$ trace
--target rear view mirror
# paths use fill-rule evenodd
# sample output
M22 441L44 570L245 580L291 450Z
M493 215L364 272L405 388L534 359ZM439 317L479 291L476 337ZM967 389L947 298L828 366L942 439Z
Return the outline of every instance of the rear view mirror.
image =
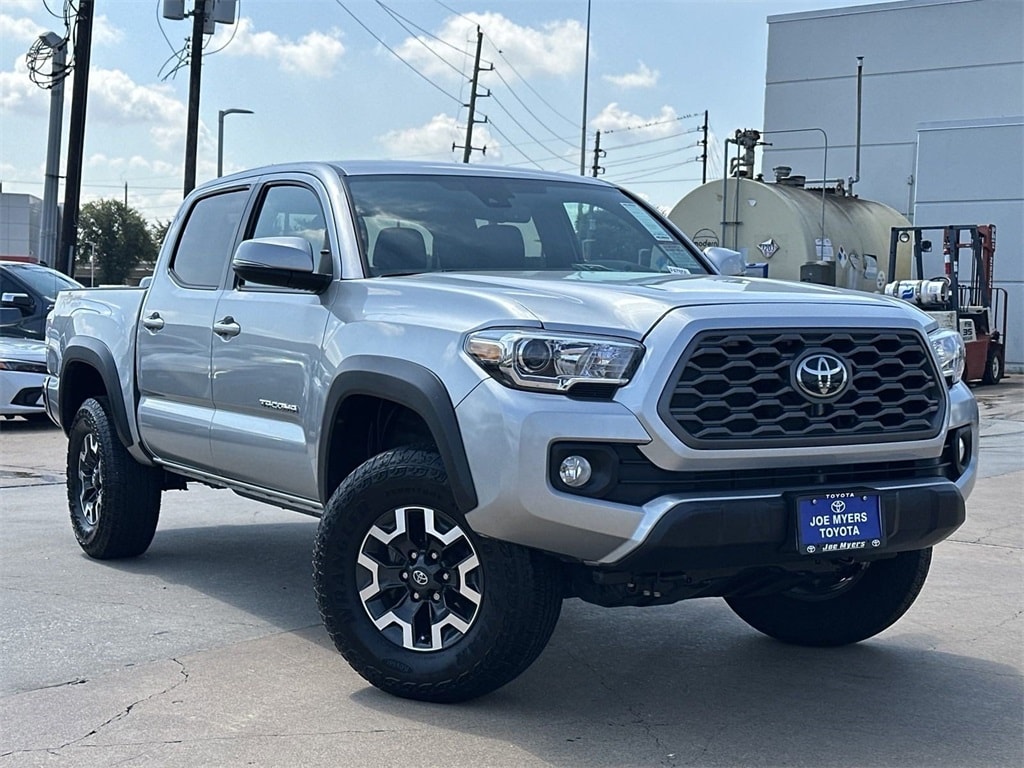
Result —
M21 310L32 311L34 304L33 300L28 294L22 293L4 292L0 298L0 303L3 307L14 308Z

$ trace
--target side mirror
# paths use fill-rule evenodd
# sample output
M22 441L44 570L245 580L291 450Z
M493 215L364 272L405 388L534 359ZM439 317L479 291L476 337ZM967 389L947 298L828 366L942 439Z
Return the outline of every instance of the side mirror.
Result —
M3 307L14 308L22 311L29 312L34 308L34 301L28 294L22 293L4 292L0 298L0 303Z
M16 326L21 322L22 318L21 312L17 308L11 307L2 307L0 310L0 327Z
M244 241L237 247L232 262L232 268L239 277L249 282L316 292L324 290L331 283L332 275L318 272L315 265L312 245L304 238L287 236L259 238Z
M704 254L711 262L719 274L730 276L741 276L746 274L746 265L744 257L740 252L726 248L716 247L709 247L704 249Z

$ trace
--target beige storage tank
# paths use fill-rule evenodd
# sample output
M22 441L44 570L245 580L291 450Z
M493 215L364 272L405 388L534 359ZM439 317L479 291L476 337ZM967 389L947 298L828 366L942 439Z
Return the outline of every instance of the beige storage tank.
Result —
M741 251L749 264L766 264L769 278L801 281L801 267L810 262L834 262L835 286L880 293L887 281L888 258L891 227L910 226L909 221L895 210L881 203L839 194L832 190L804 189L802 176L787 176L774 183L746 178L732 178L705 183L682 198L669 213L669 218L701 247L718 246ZM897 259L897 279L908 279L911 260L909 243ZM832 265L825 263L826 269L809 268L804 274L831 274ZM723 234L723 188L725 192L725 225ZM757 267L751 267L748 274L761 274ZM824 240L821 244L824 222Z

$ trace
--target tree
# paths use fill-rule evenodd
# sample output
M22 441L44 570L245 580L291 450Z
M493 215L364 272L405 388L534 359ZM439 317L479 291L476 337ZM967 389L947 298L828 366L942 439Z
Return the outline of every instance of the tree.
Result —
M159 219L149 224L149 231L155 246L158 252L163 243L172 220L160 221Z
M156 258L157 249L145 220L138 211L117 200L99 200L82 206L79 217L79 263L88 263L89 258L95 254L99 282L107 284L124 284L131 270L141 261L151 261Z

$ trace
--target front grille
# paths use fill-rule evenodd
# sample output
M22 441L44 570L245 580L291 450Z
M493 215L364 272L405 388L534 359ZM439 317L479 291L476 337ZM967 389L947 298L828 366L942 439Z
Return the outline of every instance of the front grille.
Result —
M933 364L923 339L914 331L894 329L853 329L831 330L788 329L756 331L706 331L698 334L685 350L659 403L661 417L681 441L692 448L721 449L817 446L924 439L937 436L945 416L944 381ZM830 401L815 401L794 385L793 367L810 353L827 352L847 363L851 379L846 391Z

